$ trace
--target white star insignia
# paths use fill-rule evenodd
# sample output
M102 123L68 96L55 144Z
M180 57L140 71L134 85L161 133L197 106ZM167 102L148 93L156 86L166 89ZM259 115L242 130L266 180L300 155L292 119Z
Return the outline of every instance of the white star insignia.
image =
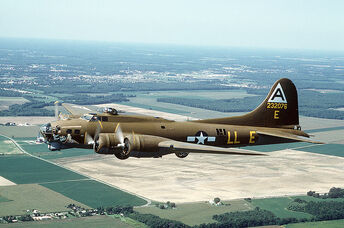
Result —
M206 142L204 142L207 137L205 137L203 136L203 132L202 132L199 134L201 135L196 137L198 141L197 144L203 144Z

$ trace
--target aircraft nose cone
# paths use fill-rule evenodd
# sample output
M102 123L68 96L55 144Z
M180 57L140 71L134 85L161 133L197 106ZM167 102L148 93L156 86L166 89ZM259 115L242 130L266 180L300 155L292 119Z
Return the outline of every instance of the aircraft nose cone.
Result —
M43 135L47 134L51 134L52 132L51 123L46 123L48 124L45 124L40 127L40 131Z

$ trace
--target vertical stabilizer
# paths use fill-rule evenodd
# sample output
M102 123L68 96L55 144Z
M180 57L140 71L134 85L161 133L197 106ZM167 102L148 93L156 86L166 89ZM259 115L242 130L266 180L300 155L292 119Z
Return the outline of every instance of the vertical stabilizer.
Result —
M214 123L219 124L242 125L252 126L271 127L293 128L299 125L298 101L298 97L296 88L292 81L286 78L282 78L276 82L272 87L266 98L256 109L249 113L242 116L222 118L201 120L194 122Z

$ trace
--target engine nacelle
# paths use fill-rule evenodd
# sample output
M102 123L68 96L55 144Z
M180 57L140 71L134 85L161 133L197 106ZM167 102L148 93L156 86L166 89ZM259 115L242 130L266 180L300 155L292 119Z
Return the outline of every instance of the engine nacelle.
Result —
M94 152L101 154L114 154L117 158L121 159L125 159L129 157L131 151L144 152L149 152L158 153L159 148L158 145L161 141L167 140L161 137L148 135L142 135L130 134L125 136L121 139L114 133L100 133L99 136L96 136L94 146Z

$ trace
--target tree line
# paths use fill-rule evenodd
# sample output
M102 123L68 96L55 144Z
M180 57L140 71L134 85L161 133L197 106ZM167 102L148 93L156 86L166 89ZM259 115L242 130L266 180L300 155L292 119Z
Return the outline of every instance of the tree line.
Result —
M211 110L223 112L248 112L254 110L265 98L269 91L263 90L258 90L254 92L255 90L250 89L249 92L252 93L257 93L257 96L240 98L228 99L205 99L191 98L173 97L169 97L157 98L157 102L162 102L182 105L192 107ZM321 118L340 119L344 119L344 111L335 110L338 108L344 108L344 99L337 93L324 93L324 94L314 91L305 90L301 90L298 94L299 100L299 112L301 115Z
M44 108L46 107L53 106L54 102L39 101L34 98L30 96L23 96L30 101L23 104L14 104L10 106L8 110L4 110L0 111L0 116L54 116L54 111ZM128 97L135 97L135 95L128 95L121 93L114 94L105 96L101 95L97 96L91 96L84 94L76 94L72 96L67 96L62 98L60 102L71 103L81 105L91 105L109 103L118 103L122 102L129 101Z
M0 116L54 116L54 111L46 109L43 107L52 106L54 102L46 102L31 100L32 101L22 104L16 104L9 106L9 109L0 111Z
M264 98L260 96L256 96L252 97L247 97L240 99L223 99L215 100L205 99L191 98L173 97L169 97L157 98L157 102L162 102L169 103L178 104L186 106L198 108L211 110L223 112L247 112L252 110L256 108L261 102Z
M122 93L116 93L118 94L105 95L107 96L101 95L95 96L91 96L84 94L75 94L71 96L67 96L62 98L61 100L66 103L71 103L81 105L93 105L97 104L114 103L124 102L129 101L128 97L135 97L135 95L126 95Z

